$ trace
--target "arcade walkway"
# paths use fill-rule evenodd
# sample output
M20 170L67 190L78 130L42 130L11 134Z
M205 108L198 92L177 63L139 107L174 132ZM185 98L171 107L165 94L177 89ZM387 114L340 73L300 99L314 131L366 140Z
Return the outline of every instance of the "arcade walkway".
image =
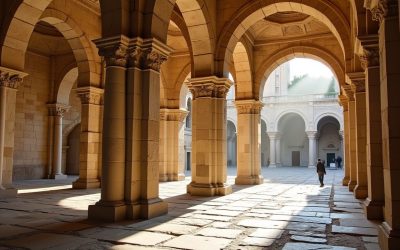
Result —
M0 249L208 249L332 249L379 249L377 242L377 231L375 225L364 218L360 204L346 188L340 185L343 175L341 170L328 170L324 188L320 188L314 170L303 168L262 169L265 177L264 184L256 186L234 186L234 193L223 197L192 197L186 194L186 186L189 181L162 183L160 187L160 196L169 202L169 214L151 220L139 222L128 221L115 224L100 224L87 221L87 206L99 200L99 190L71 190L72 177L65 181L45 180L17 182L19 194L16 199L0 200ZM229 183L234 183L234 172L230 169Z

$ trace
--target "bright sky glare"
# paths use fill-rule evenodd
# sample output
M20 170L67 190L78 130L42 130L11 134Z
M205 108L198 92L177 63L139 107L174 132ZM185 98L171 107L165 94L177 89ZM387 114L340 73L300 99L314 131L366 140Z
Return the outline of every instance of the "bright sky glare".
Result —
M302 58L296 58L292 60L290 60L290 79L293 80L294 76L299 76L307 74L311 77L312 77L319 78L317 77L331 78L333 75L332 71L325 65L317 61L312 59Z

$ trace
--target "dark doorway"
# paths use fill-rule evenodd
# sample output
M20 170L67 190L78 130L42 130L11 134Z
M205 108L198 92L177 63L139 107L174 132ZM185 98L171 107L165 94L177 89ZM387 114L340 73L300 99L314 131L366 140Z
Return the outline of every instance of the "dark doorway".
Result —
M335 163L335 153L327 153L327 160L326 167L330 167L331 162L332 163Z
M186 170L190 171L191 169L191 152L187 152L186 155Z
M300 166L300 151L292 151L292 166Z

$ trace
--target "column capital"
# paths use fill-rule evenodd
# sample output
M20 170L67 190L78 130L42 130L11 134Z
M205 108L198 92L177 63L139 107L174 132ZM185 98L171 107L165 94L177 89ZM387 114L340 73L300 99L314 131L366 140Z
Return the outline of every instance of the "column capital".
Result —
M379 67L380 62L379 61L380 58L379 53L379 38L377 34L373 34L375 35L369 35L359 36L358 39L360 40L362 49L362 53L359 57L363 68L365 70L368 68L375 67Z
M338 96L339 100L339 103L343 108L344 113L346 111L348 111L348 98L345 96L347 95L341 94Z
M268 137L271 139L275 139L279 138L280 140L281 133L277 131L275 132L267 132Z
M260 112L264 104L262 102L252 99L250 100L238 100L234 101L234 103L237 109L238 114L260 114Z
M159 72L162 64L166 61L168 57L172 50L169 46L157 39L153 38L147 39L143 39L139 37L130 40L128 52L129 56L128 67L134 67L139 68L144 70L149 69Z
M346 97L347 101L348 102L355 101L354 96L354 91L352 90L351 85L350 85L347 84L342 86L342 89Z
M310 139L316 139L318 136L318 131L306 131L307 137Z
M232 86L232 81L227 78L219 78L215 76L208 76L210 77L193 78L189 79L188 87L192 94L194 100L198 98L223 98L225 99L230 87Z
M70 106L65 104L57 103L49 103L51 104L47 104L49 113L49 116L56 116L63 117L65 113L69 110Z
M371 11L372 15L372 19L381 23L387 18L393 17L397 15L398 15L398 1L396 0L365 0L364 5L365 7Z
M123 35L113 37L97 39L93 41L96 45L99 50L99 55L105 57L106 67L113 66L126 67L128 58L128 54L129 38Z
M187 115L190 112L184 109L160 109L160 120L167 121L176 121L183 122Z
M21 85L23 81L23 78L29 74L23 72L7 68L3 67L0 66L0 87L4 87L12 89L18 89Z
M363 72L353 72L351 73L347 73L347 75L349 78L351 82L351 87L354 93L366 92L365 91L365 73Z
M90 86L88 87L84 87L76 88L75 90L77 94L80 99L82 104L86 104L101 105L102 103L102 99L104 92L104 90L100 88Z

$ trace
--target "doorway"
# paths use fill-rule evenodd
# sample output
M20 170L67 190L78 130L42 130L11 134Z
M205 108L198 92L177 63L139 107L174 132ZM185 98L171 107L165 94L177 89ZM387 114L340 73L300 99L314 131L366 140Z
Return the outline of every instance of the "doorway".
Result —
M191 152L186 152L186 170L189 171L191 170Z
M333 163L335 164L335 158L336 160L335 153L327 153L327 162L326 166L329 167L330 167L330 164Z
M300 166L300 151L292 151L292 166Z

